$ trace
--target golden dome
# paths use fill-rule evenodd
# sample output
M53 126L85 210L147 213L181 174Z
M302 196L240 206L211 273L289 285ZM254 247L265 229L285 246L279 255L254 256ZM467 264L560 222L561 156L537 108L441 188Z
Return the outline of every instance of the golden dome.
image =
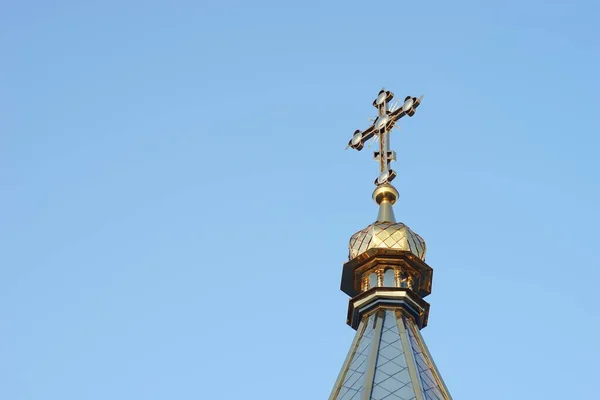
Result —
M425 259L426 247L425 240L404 224L395 222L382 222L378 221L355 233L350 239L349 248L349 259L352 259L372 248L382 248L404 250L411 252L423 260Z
M372 248L382 248L404 250L409 251L418 256L421 260L425 260L426 246L424 239L417 234L404 224L396 222L392 206L397 200L399 196L397 191L391 184L384 184L378 186L373 193L373 198L379 206L379 210L377 221L351 236L349 247L349 259L352 259Z

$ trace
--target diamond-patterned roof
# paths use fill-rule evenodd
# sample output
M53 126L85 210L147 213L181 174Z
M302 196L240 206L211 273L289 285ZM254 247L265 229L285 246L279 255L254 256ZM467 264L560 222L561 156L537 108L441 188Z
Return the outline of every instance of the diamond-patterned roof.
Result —
M418 329L412 320L390 309L386 309L364 317L358 329L354 342L330 396L328 400L452 400L429 354Z
M410 251L423 260L425 259L426 247L425 241L422 238L403 223L389 222L380 222L378 221L357 232L350 238L349 249L349 259L352 259L372 248L386 248L404 250Z

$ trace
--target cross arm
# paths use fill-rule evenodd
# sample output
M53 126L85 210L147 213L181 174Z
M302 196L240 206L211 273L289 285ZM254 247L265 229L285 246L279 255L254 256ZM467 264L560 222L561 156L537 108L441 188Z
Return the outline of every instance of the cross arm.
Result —
M421 103L421 99L415 97L407 96L405 100L403 105L397 110L390 113L390 116L392 120L396 121L401 118L405 115L412 117L415 113L416 109Z
M351 138L347 146L360 151L364 146L365 142L372 138L376 133L373 125L372 125L364 131L356 130L353 135L352 140Z

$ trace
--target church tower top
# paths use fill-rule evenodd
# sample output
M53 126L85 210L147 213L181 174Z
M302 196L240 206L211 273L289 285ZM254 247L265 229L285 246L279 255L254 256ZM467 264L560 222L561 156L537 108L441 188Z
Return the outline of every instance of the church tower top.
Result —
M379 150L375 152L375 158L379 163L380 173L376 180L373 198L379 207L378 220L351 236L349 250L349 261L344 264L342 271L341 290L351 297L348 309L347 322L357 333L328 400L452 400L419 331L428 323L429 305L424 299L431 291L433 269L424 262L426 249L424 240L404 224L395 221L393 206L398 198L398 192L391 183L396 174L389 165L397 156L389 147L389 134L397 121L405 115L413 116L422 99L408 96L401 107L388 107L394 93L382 89L373 103L379 113L370 127L364 131L356 130L347 146L360 151L369 139L379 140Z

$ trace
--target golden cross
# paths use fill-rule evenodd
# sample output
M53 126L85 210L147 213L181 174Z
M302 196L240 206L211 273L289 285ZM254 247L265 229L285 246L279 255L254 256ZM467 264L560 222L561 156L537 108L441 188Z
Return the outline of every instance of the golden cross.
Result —
M395 151L390 151L389 140L389 134L398 120L407 114L411 118L415 113L416 108L420 105L423 95L419 98L408 96L406 97L402 106L396 110L394 106L390 109L389 104L394 96L393 92L382 89L379 93L377 97L373 102L373 106L378 109L378 115L371 126L364 131L356 130L347 146L359 151L363 148L365 143L376 135L379 140L379 150L374 153L375 159L379 161L380 167L380 174L375 181L375 185L379 186L390 182L395 178L396 174L390 167L390 163L395 160L396 156Z

